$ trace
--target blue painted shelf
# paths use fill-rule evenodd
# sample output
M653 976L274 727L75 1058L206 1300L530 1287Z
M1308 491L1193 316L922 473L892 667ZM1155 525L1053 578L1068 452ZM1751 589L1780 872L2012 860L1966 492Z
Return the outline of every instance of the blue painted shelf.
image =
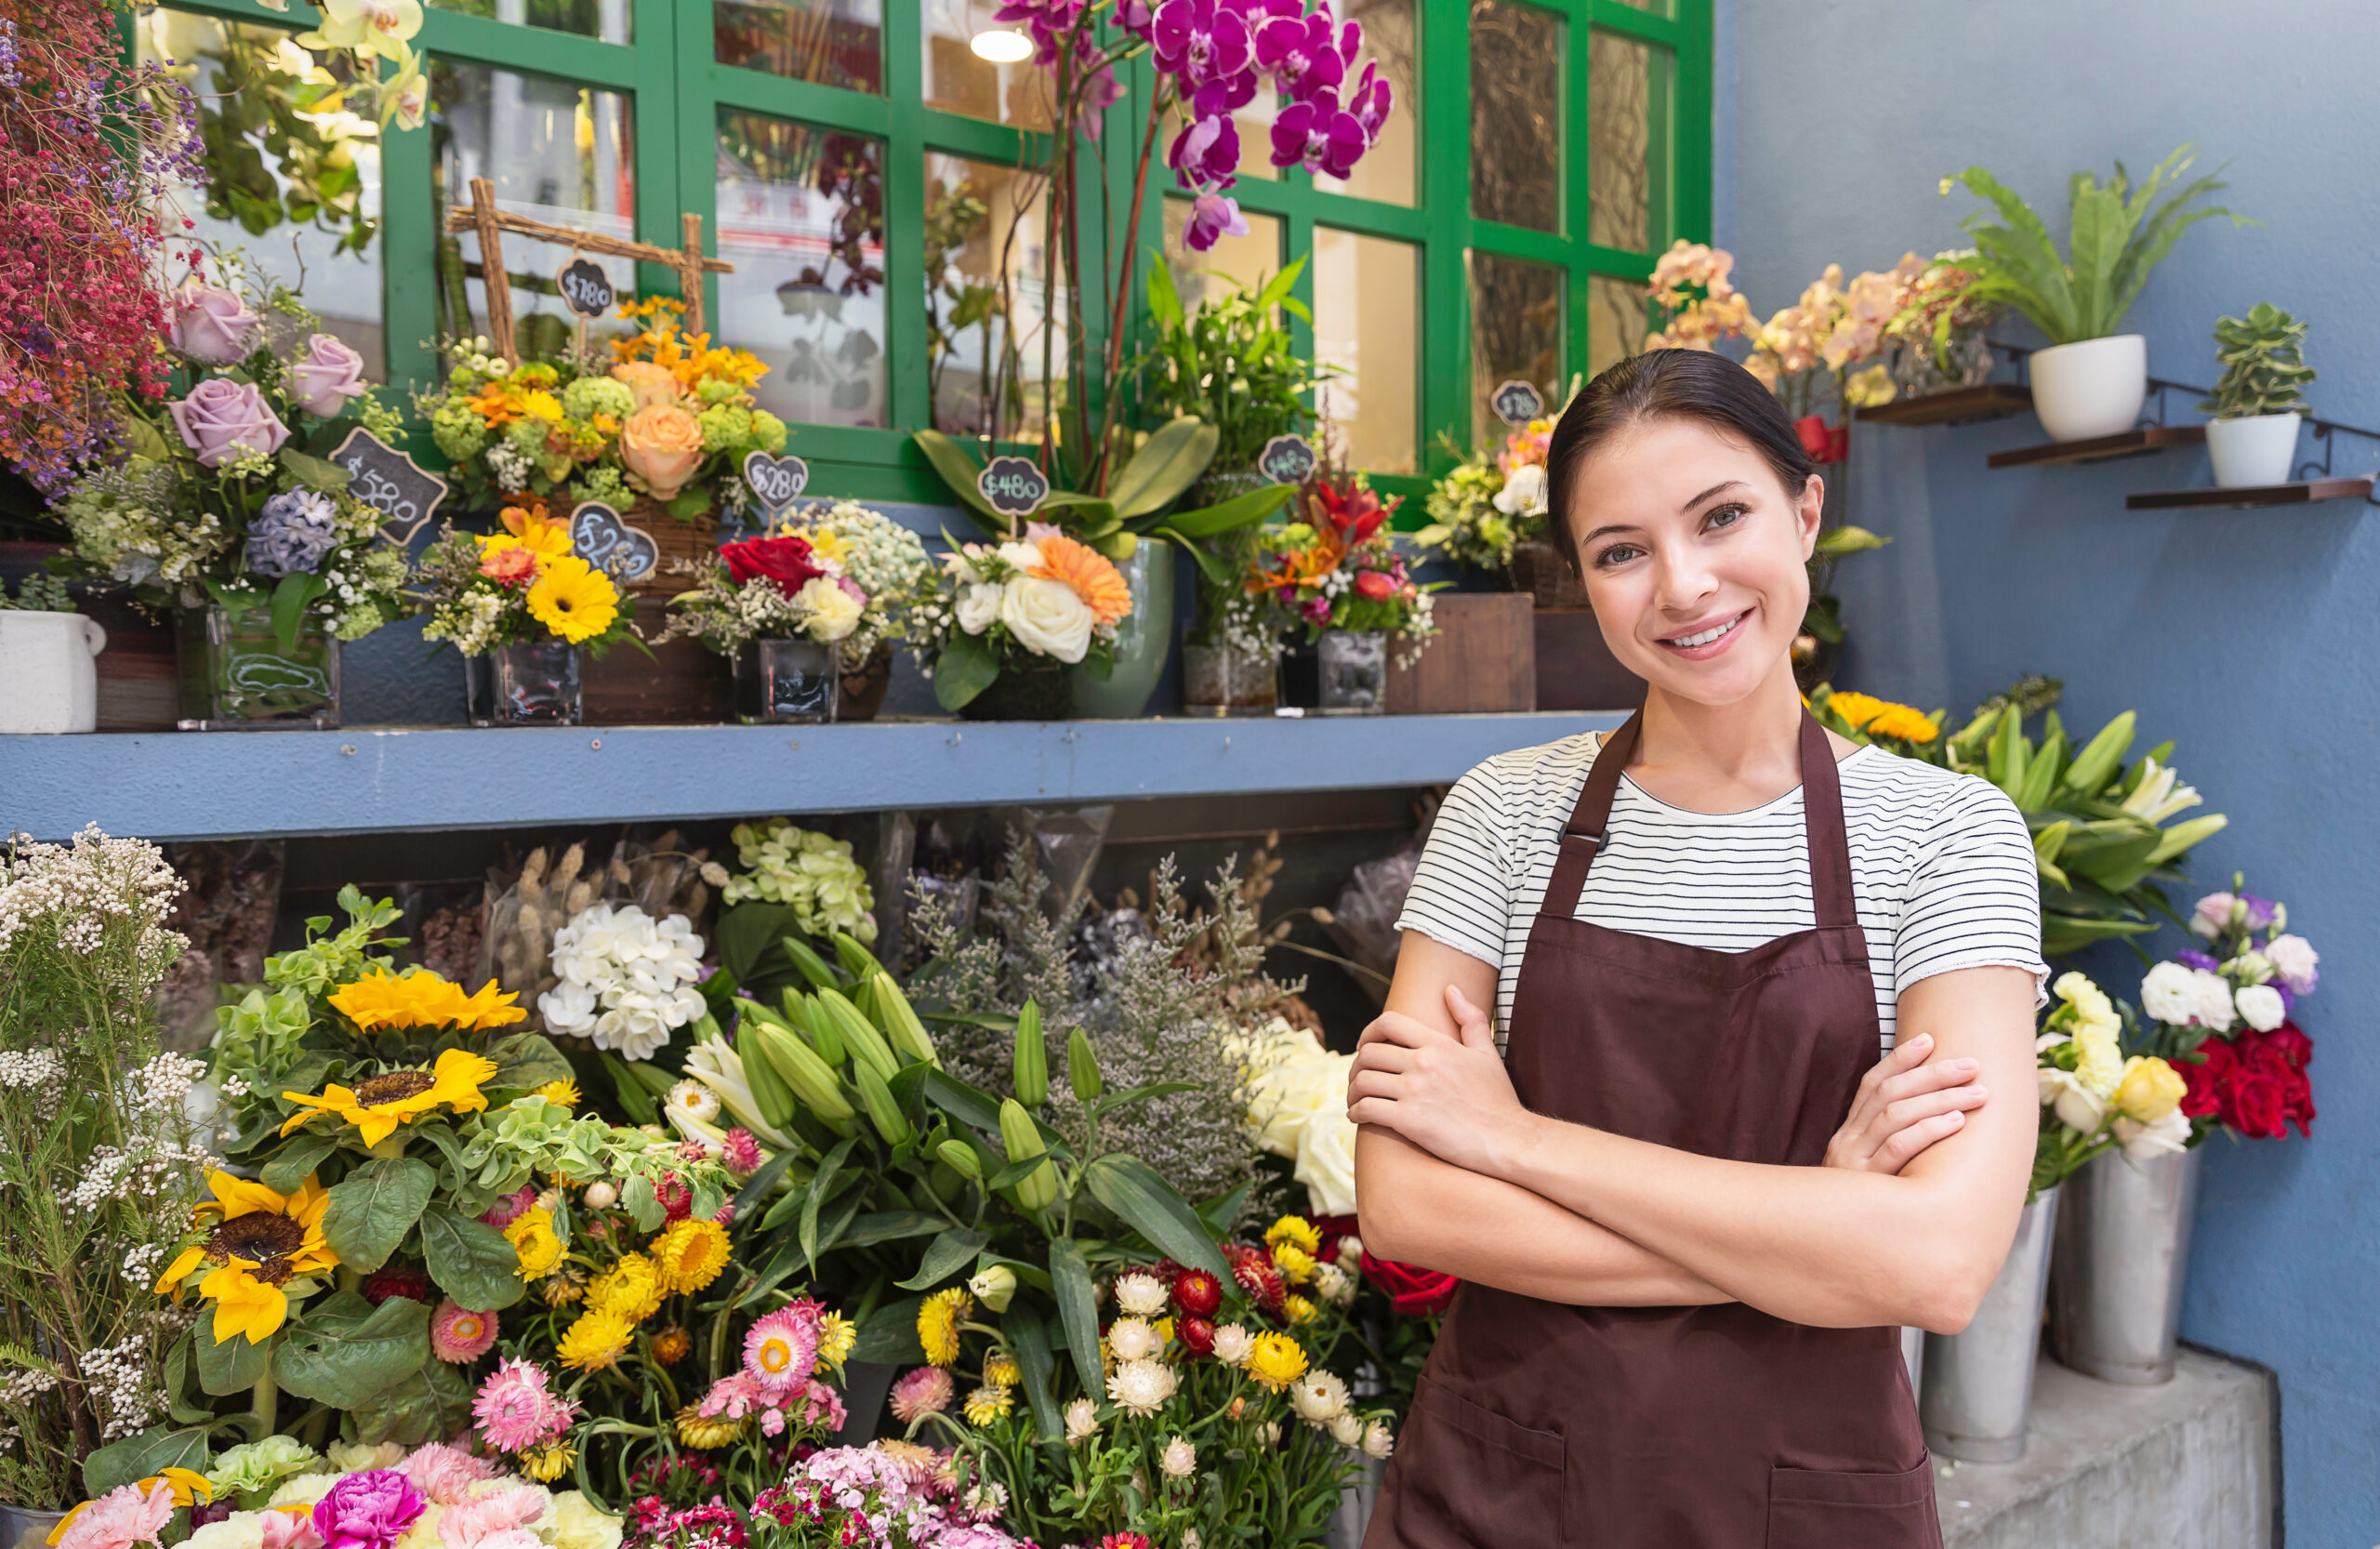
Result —
M917 808L1421 786L1450 781L1488 755L1620 723L1620 713L1544 712L1533 714L1044 722L900 722L810 726L593 727L570 730L354 729L323 733L181 734L0 736L0 829L60 841L93 821L108 833L162 840L422 831Z

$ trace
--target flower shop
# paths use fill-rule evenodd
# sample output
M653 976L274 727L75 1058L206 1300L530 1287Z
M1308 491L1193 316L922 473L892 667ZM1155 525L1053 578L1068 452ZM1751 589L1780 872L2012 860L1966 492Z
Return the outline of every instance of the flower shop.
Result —
M1620 726L1643 700L1547 524L1554 424L1588 380L1648 349L1726 353L1776 397L1826 489L1792 666L1812 716L1838 736L1998 788L2030 832L2043 918L2035 1161L2015 1247L1969 1327L1901 1338L1950 1545L2380 1542L2380 1407L2371 1396L2374 1063L2337 1021L2371 965L2347 927L2375 905L2357 841L2380 416L2334 254L2363 230L2336 114L2380 20L2330 11L2283 69L2263 15L2206 0L1922 17L1871 0L0 0L0 1549L1218 1549L1359 1544L1459 1281L1368 1251L1357 1219L1348 1070L1395 972L1399 913L1448 785L1489 756ZM2328 661L2320 716L2280 691Z

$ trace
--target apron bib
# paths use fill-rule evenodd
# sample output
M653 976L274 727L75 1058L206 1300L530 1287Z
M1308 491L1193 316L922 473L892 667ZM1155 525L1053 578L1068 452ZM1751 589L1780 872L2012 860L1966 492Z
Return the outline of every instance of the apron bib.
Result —
M1739 1304L1684 1308L1579 1307L1465 1282L1452 1304L1389 1469L1364 1549L1518 1549L1552 1544L1616 1549L1940 1549L1932 1474L1895 1328L1820 1329L1793 1324ZM1578 902L1640 730L1641 713L1604 741L1561 840L1559 858L1522 960L1508 1030L1507 1063L1521 1103L1539 1114L1675 1148L1746 1162L1818 1166L1881 1046L1865 938L1857 921L1836 763L1823 730L1805 712L1799 739L1817 926L1732 954L1610 930L1575 918Z

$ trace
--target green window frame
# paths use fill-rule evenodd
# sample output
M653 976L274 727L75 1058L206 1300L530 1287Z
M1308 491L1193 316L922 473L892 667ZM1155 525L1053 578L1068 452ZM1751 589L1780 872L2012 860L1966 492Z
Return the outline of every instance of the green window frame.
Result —
M1472 0L1415 0L1421 101L1399 101L1397 113L1419 113L1415 198L1410 207L1323 190L1301 168L1275 179L1244 179L1234 192L1244 208L1281 220L1289 254L1310 252L1318 225L1416 246L1421 476L1377 476L1383 491L1414 494L1448 465L1439 432L1468 444L1473 420L1469 253L1494 254L1555 267L1566 276L1565 375L1589 371L1593 280L1642 283L1672 240L1709 241L1711 221L1712 0L1672 0L1652 9L1617 0L1498 0L1559 15L1566 26L1560 230L1546 232L1474 217L1469 186ZM707 244L716 252L715 139L720 111L746 111L874 137L884 142L884 236L890 430L800 423L789 444L813 465L814 488L859 498L945 502L948 494L909 442L906 430L930 423L922 266L925 156L934 151L1011 165L1042 150L1046 136L924 107L919 7L913 0L888 0L882 8L883 94L825 86L715 62L710 0L629 0L632 44L624 45L428 7L415 46L427 55L621 93L632 100L638 236L674 247L681 211L702 215ZM1648 100L1648 241L1641 253L1590 242L1590 36L1602 31L1666 54ZM392 131L383 141L381 232L384 317L390 383L426 386L434 380L436 214L430 135ZM1129 198L1131 158L1155 77L1141 60L1108 120L1107 187L1082 190L1086 226ZM275 12L255 0L170 0L170 8L296 32L313 24L300 10ZM1162 166L1154 169L1138 239L1142 263L1163 245ZM1108 307L1096 273L1084 274L1085 348L1104 348ZM676 292L673 271L641 264L638 284L647 294ZM1295 348L1311 355L1311 327L1292 320ZM1310 309L1314 299L1310 268L1295 289ZM719 318L716 277L707 281L708 315Z

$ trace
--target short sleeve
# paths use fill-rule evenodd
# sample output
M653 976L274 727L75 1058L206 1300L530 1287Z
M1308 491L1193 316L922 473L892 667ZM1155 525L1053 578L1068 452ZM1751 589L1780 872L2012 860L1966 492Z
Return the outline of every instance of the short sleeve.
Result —
M2036 975L2037 998L2049 972L2041 953L2041 910L2038 874L2029 829L2018 809L2003 791L1978 777L1961 775L1915 845L1910 887L1895 943L1896 997L1927 976L1980 966L2017 966Z
M1493 966L1501 967L1512 903L1513 873L1503 835L1511 820L1492 769L1481 764L1456 781L1437 812L1396 927L1414 931Z

